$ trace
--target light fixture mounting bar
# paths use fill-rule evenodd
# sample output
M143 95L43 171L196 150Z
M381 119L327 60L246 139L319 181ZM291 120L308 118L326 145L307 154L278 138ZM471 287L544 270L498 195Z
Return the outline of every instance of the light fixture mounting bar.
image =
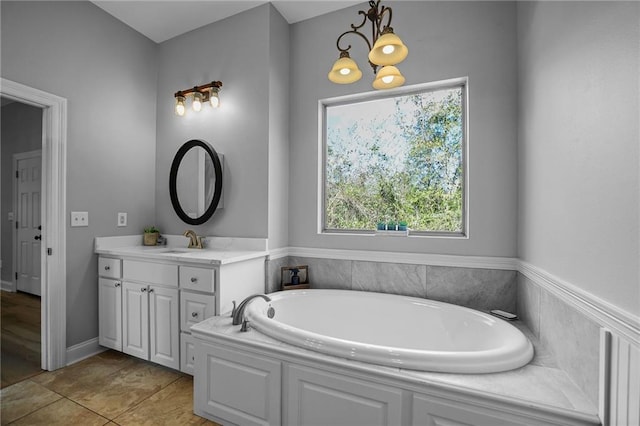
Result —
M213 81L210 83L198 86L195 86L192 88L179 91L174 94L174 97L183 96L183 97L194 93L208 94L210 89L214 89L219 90L222 86L222 81Z

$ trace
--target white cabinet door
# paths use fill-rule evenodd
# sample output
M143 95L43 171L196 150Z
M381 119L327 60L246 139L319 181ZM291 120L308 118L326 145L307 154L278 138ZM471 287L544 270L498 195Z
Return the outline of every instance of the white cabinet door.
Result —
M149 295L149 321L150 343L150 360L157 363L176 369L180 368L179 359L179 317L178 313L179 307L178 290L175 289L152 286L148 289Z
M534 424L538 426L549 425L541 419L537 419L534 423L530 423L510 413L503 413L484 407L466 407L459 402L447 400L431 396L416 393L413 397L412 425L417 426L517 426L528 424Z
M123 352L144 359L149 359L149 314L148 289L146 285L123 282L122 289L123 345Z
M195 338L191 335L187 333L181 333L180 338L181 349L180 358L181 368L180 366L180 371L194 376L195 352Z
M121 282L117 280L105 278L99 278L99 344L103 346L117 350L122 352L122 291Z
M352 426L361 425L371 426L376 425L396 425L405 424L402 420L402 390L353 378L341 376L302 366L290 365L288 369L287 384L288 395L286 395L287 419L289 425L348 425Z
M223 424L234 424L248 426L281 425L281 362L272 359L222 348L218 345L206 343L196 338L195 343L196 350L194 384L194 413Z

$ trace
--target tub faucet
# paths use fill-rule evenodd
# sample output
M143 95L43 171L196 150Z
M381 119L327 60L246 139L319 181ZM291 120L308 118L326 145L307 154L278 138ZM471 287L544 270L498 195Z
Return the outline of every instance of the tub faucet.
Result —
M190 239L189 243L188 248L192 248L203 249L202 241L202 237L199 236L192 230L189 229L184 232L183 236L187 237Z
M234 308L232 312L232 319L233 317L232 325L243 325L241 331L247 331L248 329L244 320L244 310L246 306L249 302L255 298L259 297L263 298L266 302L271 302L271 300L268 296L261 294L255 294L245 298L236 308L234 300ZM268 315L271 319L274 315L275 311L271 306L269 309Z

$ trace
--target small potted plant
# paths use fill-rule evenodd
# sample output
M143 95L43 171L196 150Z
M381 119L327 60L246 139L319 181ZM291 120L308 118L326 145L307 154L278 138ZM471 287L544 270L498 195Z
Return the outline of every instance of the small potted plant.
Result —
M398 230L401 231L407 231L407 227L408 225L407 221L399 221L398 224Z
M157 245L159 234L159 230L154 226L151 226L144 228L143 240L143 244L146 246L153 246Z

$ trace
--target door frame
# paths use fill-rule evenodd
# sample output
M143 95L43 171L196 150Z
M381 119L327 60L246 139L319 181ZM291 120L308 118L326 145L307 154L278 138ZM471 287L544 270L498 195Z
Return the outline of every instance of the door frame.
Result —
M43 228L42 237L41 269L42 273L41 320L41 367L46 370L54 370L66 366L66 184L67 107L67 99L0 77L0 94L5 97L43 109L42 144L42 208L41 215Z
M18 245L18 229L14 226L12 226L12 246L13 252L12 259L14 276L12 282L12 290L17 292L17 278L15 274L18 268L18 253L19 249ZM30 158L37 156L40 157L42 164L42 149L17 153L13 154L12 162L13 164L13 171L12 176L15 176L17 171L18 161L23 159ZM14 224L18 220L17 216L19 199L18 201L18 179L15 179L13 186L13 194L14 194L12 202L13 203L12 210L14 213ZM40 177L40 186L42 192L42 171ZM42 209L42 201L41 203L41 211ZM42 278L41 280L41 286L42 284Z

